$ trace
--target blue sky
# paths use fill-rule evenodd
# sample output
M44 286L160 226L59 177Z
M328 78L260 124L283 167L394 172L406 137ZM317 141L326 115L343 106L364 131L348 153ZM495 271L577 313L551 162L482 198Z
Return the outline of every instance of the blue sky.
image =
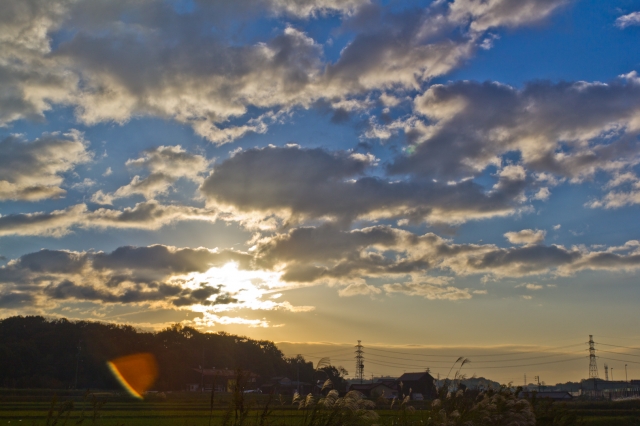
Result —
M0 26L0 316L35 314L126 323L152 330L178 322L207 331L224 331L285 342L288 353L309 352L308 344L347 345L359 339L382 348L411 348L446 355L453 349L472 354L500 347L516 356L523 351L553 352L561 362L530 367L554 380L578 380L588 373L586 360L568 360L562 342L584 343L588 334L610 336L601 341L633 347L640 338L634 327L640 263L638 227L640 142L640 5L639 1L503 0L376 1L372 0L247 0L232 2L142 0L138 2L10 0ZM481 364L472 372L506 381L528 372L516 367L484 371ZM379 365L374 374L397 373L401 367Z

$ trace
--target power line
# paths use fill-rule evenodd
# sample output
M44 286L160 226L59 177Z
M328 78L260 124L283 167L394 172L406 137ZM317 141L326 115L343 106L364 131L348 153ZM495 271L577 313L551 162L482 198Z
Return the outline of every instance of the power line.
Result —
M546 352L557 349L561 349L579 346L583 345L585 343L579 343L575 344L538 350L522 351L514 353L515 352L508 352L488 354L469 354L465 356L472 357L479 357L502 356L515 356L523 354L531 353ZM455 354L444 354L440 355L426 354L412 353L379 349L372 348L368 348L369 351L383 352L390 353L408 355L422 357L459 357L461 353Z
M635 350L640 350L640 348L636 347L629 347L616 345L608 344L604 343L596 342L597 345L601 345L615 347L628 349Z
M484 361L475 361L474 364L483 363L511 362L516 362L534 359L537 359L553 357L567 355L581 352L583 350L566 353L558 353L550 355L544 355L532 357L513 359L488 360ZM373 354L369 356L388 358L410 361L421 361L415 359L395 357L384 355ZM429 360L428 362L433 363L450 363L450 361L433 361Z
M608 360L613 360L621 362L637 364L640 364L640 362L624 360L610 358L604 357L598 357L600 358Z
M306 357L313 358L321 358L335 356L340 356L349 354L353 353L350 351L344 351L342 352L329 353L329 354L323 356L307 354L303 353L299 354Z
M478 366L478 369L501 369L523 367L542 365L561 363L578 360L583 360L585 357L578 357L565 360L547 361L548 362L534 363L513 365L499 366ZM424 365L400 364L385 363L383 362L377 362L369 360L368 363L381 366L393 368L409 368L424 369L428 366ZM469 362L473 366L473 362Z
M524 367L542 365L560 363L579 360L584 360L585 357L577 357L579 358L574 358L566 360L554 361L545 362L539 363L527 364L508 366L491 366L481 367L479 368L486 369L494 369L507 368Z
M337 348L335 349L334 349L322 351L311 352L307 353L307 355L311 355L320 354L331 352L347 352L351 353L350 349L346 348Z
M626 356L640 357L640 355L633 354L629 354L617 352L603 350L599 349L598 351L600 352L604 352L614 354Z

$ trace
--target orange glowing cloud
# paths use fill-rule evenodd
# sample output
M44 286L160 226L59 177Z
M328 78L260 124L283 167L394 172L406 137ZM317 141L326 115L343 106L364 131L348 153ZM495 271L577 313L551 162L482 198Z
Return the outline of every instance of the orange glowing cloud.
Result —
M126 390L133 396L142 400L142 394L152 386L158 375L158 367L154 355L147 353L140 353L122 357L112 360L107 363L114 375Z

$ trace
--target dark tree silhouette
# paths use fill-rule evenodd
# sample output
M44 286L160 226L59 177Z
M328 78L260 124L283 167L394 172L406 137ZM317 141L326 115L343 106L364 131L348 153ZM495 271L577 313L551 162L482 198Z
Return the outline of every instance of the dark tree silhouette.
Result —
M301 381L312 383L317 380L313 365L302 357L286 358L272 341L251 339L222 332L214 333L203 333L195 329L177 324L156 333L141 331L131 326L85 321L69 321L65 319L48 320L39 316L18 316L0 320L0 387L37 388L118 388L117 384L106 366L106 361L117 357L140 352L149 352L155 355L158 362L160 374L154 388L158 390L173 390L184 389L186 382L193 381L194 369L198 366L247 370L259 375L259 382L266 382L275 376L286 376L294 380L299 376Z

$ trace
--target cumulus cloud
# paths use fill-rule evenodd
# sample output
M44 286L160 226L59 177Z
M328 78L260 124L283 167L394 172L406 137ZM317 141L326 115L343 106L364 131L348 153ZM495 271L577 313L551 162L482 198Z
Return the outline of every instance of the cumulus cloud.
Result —
M544 201L548 199L549 198L551 194L548 188L547 187L543 187L532 197L535 199Z
M101 204L111 204L114 199L132 196L137 194L143 196L147 199L151 199L160 194L165 194L172 185L181 178L197 182L203 181L201 175L208 168L209 162L204 156L187 153L180 145L175 146L158 146L144 152L141 158L127 160L126 165L132 168L146 169L150 174L143 178L136 175L130 183L117 189L114 193L110 194L98 191L92 196L92 201Z
M558 0L529 0L514 2L506 0L492 0L479 2L472 0L456 0L450 4L450 19L459 22L468 22L472 31L478 32L482 32L488 29L500 26L513 27L524 25L543 18L549 15L559 7L568 3L568 0L556 1Z
M208 201L208 205L230 213L230 218L245 219L247 214L256 214L261 217L277 215L289 220L321 218L345 222L360 218L390 218L401 217L419 221L458 223L473 219L513 214L519 205L521 193L525 185L523 172L516 167L506 168L495 187L489 191L470 181L451 184L418 180L391 181L380 177L368 176L368 169L375 164L375 156L345 152L331 152L320 149L302 149L296 146L288 146L283 148L271 147L243 151L215 166L214 171L204 182L200 189Z
M49 198L58 198L64 196L67 192L60 187L64 180L64 173L71 171L79 164L90 162L92 155L87 149L87 143L79 132L73 131L64 134L57 133L47 134L33 141L27 141L19 135L10 136L0 141L0 200L24 200L31 201Z
M188 309L209 313L242 309L263 310L279 309L294 312L304 312L314 309L308 306L294 306L286 301L261 300L276 283L268 281L270 276L251 268L252 256L246 253L228 250L211 250L203 248L181 248L159 245L145 247L121 247L109 253L101 252L79 252L60 250L44 250L24 255L0 268L0 307L13 307L21 304L38 307L60 303L86 301L101 304L132 304L160 307L170 309Z
M481 83L464 81L432 86L415 99L415 111L427 121L414 123L405 130L411 134L412 145L405 156L397 159L388 169L393 173L404 174L409 173L439 179L458 179L477 176L489 166L500 166L504 155L509 152L517 152L521 156L522 166L542 176L553 176L578 182L594 176L597 171L617 173L639 163L639 154L635 138L640 132L640 78L633 72L608 83L568 82L555 83L540 81L529 83L522 89L492 82ZM549 194L541 188L536 197L543 199Z
M396 279L408 276L421 277L430 272L447 272L458 276L479 275L489 275L497 277L518 277L538 275L570 275L582 270L636 270L640 265L640 256L635 241L620 247L590 250L575 247L569 248L559 245L542 246L540 236L535 231L515 238L525 246L502 248L489 244L456 244L431 233L420 235L386 226L376 226L348 231L326 225L318 227L299 228L271 237L266 237L259 241L255 249L256 265L263 269L281 271L281 280L291 282L324 282L332 284L362 283L363 279L383 278ZM435 283L432 276L428 282L417 278L413 282L427 282L444 286L446 282Z
M508 232L504 234L508 241L513 244L538 244L544 241L546 235L546 231L540 230L525 229L517 232Z
M298 228L287 233L263 238L247 253L230 250L179 248L158 245L146 247L121 247L111 253L48 250L27 254L0 267L0 294L5 305L26 304L30 306L42 306L46 303L85 301L110 304L116 303L143 304L174 309L189 309L201 312L228 312L240 309L306 312L314 308L310 306L294 306L286 301L277 302L271 294L302 285L327 284L338 287L340 296L371 295L398 293L430 299L458 300L471 298L473 294L485 294L484 290L474 291L452 285L453 277L477 275L494 278L559 275L568 276L584 270L617 271L637 271L640 267L640 241L628 241L624 246L596 248L532 245L504 248L489 244L457 244L431 233L420 235L387 226L378 226L347 231L327 225L317 228ZM378 287L366 281L381 278L391 283ZM540 286L531 283L524 288L537 291Z
M439 2L421 9L396 11L366 0L263 0L224 2L194 1L187 7L170 7L160 0L133 3L101 0L9 0L3 6L3 18L0 22L0 81L5 89L0 96L0 124L23 118L41 118L46 111L59 104L75 106L78 119L87 124L105 121L125 122L134 116L153 116L171 119L190 125L195 132L215 143L226 143L249 132L265 132L268 125L278 118L278 112L297 106L307 107L320 98L344 100L367 91L394 87L417 88L428 79L448 72L468 58L484 41L483 34L491 28L520 25L544 19L564 0L528 0L514 3L504 0L479 3L466 0ZM321 44L291 25L267 39L245 42L235 37L233 22L241 21L247 26L266 17L320 19L328 14L340 14L344 28L356 33L335 62L326 61ZM270 110L257 117L251 117L247 112L253 107ZM244 117L233 125L229 119Z
M633 12L626 15L621 16L616 19L615 24L618 28L623 29L632 26L640 25L640 12Z
M542 285L531 283L527 283L525 284L521 284L516 286L516 288L525 288L528 290L536 291L544 288L544 286Z
M587 203L586 206L593 208L615 209L630 205L640 204L640 179L632 172L616 173L605 186L607 193L599 199L595 199Z
M143 229L154 230L179 221L196 221L215 222L218 216L216 212L208 209L179 205L162 205L155 201L148 201L137 204L133 207L127 207L122 210L102 208L90 211L86 204L78 204L65 209L48 212L23 213L0 216L0 237L10 235L60 237L69 233L75 228L87 229L91 228L104 229Z
M412 296L420 296L430 300L456 300L471 299L472 295L469 289L463 289L450 285L452 279L448 277L426 277L422 279L402 283L384 284L383 288L387 294L396 293L400 293Z

